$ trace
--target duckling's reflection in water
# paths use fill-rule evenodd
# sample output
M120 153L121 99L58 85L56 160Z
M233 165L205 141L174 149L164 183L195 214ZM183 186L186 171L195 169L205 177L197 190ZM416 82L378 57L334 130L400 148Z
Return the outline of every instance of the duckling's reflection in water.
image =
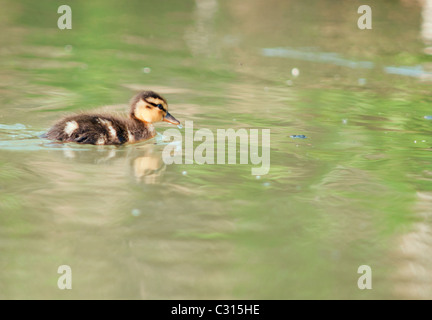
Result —
M65 158L82 163L106 165L113 166L117 166L121 165L121 162L126 162L131 168L131 172L138 182L141 182L147 184L158 184L166 169L166 165L163 161L162 156L162 147L153 143L146 143L139 145L132 145L123 147L105 146L100 146L90 149L92 150L84 149L74 149L66 145L63 150L63 154Z
M155 184L159 182L162 176L166 169L166 165L162 159L162 153L160 149L156 149L156 145L149 144L144 146L143 147L143 155L137 157L133 160L132 165L134 171L134 175L139 182L143 182L147 184Z

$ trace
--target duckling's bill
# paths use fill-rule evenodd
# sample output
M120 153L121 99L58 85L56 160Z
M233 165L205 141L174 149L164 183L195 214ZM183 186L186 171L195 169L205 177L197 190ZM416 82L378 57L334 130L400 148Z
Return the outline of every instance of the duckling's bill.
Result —
M163 121L176 125L179 125L180 123L180 121L179 121L169 113L167 111L167 113L164 118Z

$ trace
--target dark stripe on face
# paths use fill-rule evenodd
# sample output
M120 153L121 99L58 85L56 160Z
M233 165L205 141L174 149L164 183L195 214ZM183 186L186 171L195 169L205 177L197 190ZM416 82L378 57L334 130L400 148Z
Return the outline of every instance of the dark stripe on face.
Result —
M155 107L156 107L165 112L167 112L163 106L161 103L161 108L159 108L157 104L150 102L146 100L145 100L146 102Z

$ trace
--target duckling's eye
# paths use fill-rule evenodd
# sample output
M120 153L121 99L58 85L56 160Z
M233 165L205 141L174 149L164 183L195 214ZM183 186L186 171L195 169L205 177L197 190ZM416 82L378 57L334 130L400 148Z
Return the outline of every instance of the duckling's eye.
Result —
M163 110L163 106L160 104L158 104L157 107L161 110Z

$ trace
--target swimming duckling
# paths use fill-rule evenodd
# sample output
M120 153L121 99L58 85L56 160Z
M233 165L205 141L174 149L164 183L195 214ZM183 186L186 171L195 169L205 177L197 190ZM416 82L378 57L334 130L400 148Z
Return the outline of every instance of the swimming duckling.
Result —
M126 143L131 143L146 140L155 136L156 132L152 123L163 121L178 125L181 123L168 112L168 105L165 99L153 91L143 91L132 98L129 119L125 118L124 119L109 115L99 114L83 114L71 116L61 120L54 125L46 134L46 138L63 142L74 142L82 144L105 145L118 145Z

